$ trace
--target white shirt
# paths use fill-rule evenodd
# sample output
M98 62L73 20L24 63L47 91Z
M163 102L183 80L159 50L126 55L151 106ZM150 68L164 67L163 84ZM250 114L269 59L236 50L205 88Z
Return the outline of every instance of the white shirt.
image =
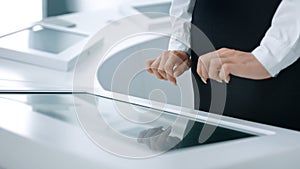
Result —
M282 0L282 1L275 14L273 18L271 27L268 30L261 42L260 46L259 46L251 52L256 58L267 70L273 77L277 75L280 71L291 65L293 63L299 58L300 54L300 0ZM172 37L169 43L169 50L180 50L188 52L189 51L191 39L190 34L191 23L192 19L192 15L196 0L172 0L172 5L170 10L170 14L173 19L171 21L172 23L173 35L176 34L176 36ZM186 45L176 40L179 36L186 44ZM177 37L176 39L173 37ZM182 19L175 19L180 18Z

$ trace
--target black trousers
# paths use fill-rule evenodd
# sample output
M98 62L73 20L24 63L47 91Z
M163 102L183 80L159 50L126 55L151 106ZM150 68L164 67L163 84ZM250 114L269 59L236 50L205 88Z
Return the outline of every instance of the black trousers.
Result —
M300 59L292 65L280 72L277 77L264 80L252 80L231 76L231 80L227 87L226 101L224 115L287 128L300 130L300 95L299 91L300 81L299 77L300 73ZM216 50L225 47L243 51L250 52L257 47L268 29L271 25L272 18L281 1L282 0L270 0L266 1L258 0L228 0L224 1L216 0L197 0L194 9L192 23L202 30L212 43ZM192 72L195 79L195 87L198 87L193 91L200 91L195 94L195 108L206 111L209 111L212 96L210 82L207 85L203 84L196 72L198 56L192 51ZM192 49L199 46L201 40L193 36L193 29L192 31ZM203 52L210 52L204 49ZM196 128L195 130L200 131Z

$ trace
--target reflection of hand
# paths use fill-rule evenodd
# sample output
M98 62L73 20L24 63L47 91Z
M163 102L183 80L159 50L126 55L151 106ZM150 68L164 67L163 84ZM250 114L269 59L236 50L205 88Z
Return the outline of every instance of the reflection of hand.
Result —
M164 131L162 127L156 127L158 128L153 128L146 130L145 130L140 133L137 141L140 143L146 144L150 149L157 151L167 151L171 149L177 145L180 141L180 139L176 137L170 136L171 130L173 128L169 127L165 129Z
M148 72L154 74L157 78L165 80L168 80L173 83L176 84L176 78L183 74L185 71L189 69L190 65L190 61L189 57L186 52L180 51L166 51L162 53L162 55L154 59L148 60L147 63L147 68Z
M225 81L227 84L230 80L230 74L240 77L257 80L270 78L271 76L259 61L255 57L252 53L245 52L224 48L214 52L208 53L199 57L198 61L197 72L205 84L207 79L213 79L219 82Z

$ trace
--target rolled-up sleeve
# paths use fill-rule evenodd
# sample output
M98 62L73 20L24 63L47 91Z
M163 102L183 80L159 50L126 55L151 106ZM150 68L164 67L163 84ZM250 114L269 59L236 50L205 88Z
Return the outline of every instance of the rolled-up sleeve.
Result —
M178 50L182 51L189 52L191 40L190 30L191 28L192 15L194 7L195 1L196 0L172 0L172 4L170 10L171 21L172 27L172 34L170 39L169 46L168 50Z
M280 71L284 69L293 63L299 58L300 54L300 0L283 0L277 10L273 18L271 26L267 32L261 43L252 53L257 59L266 69L273 77L277 75Z

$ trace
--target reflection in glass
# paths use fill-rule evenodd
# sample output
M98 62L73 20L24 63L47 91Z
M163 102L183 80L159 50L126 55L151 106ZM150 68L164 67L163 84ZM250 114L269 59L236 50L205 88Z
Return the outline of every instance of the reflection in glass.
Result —
M37 112L55 119L74 124L78 124L76 115L81 109L85 119L78 119L82 122L82 126L90 135L90 131L102 140L112 140L116 143L109 141L107 142L114 147L118 146L132 148L128 145L132 145L132 139L135 143L135 146L139 146L146 147L150 150L161 152L165 152L171 150L178 150L184 148L192 147L238 139L252 137L256 135L220 126L218 126L213 134L204 142L199 142L200 133L205 123L177 115L172 114L172 112L167 112L156 110L138 105L134 105L106 98L95 96L88 94L78 94L74 95L70 94L44 94L25 94L3 95L0 94L1 98L17 101L15 106L18 107L18 102L22 102L31 107L33 111ZM121 112L126 109L121 110L122 106L134 107L135 111L129 112ZM144 120L144 118L149 118L153 120L146 123L139 123L140 119ZM76 106L76 110L75 109L73 99L74 97L79 98L81 102L75 102ZM89 126L84 126L85 124L83 120L87 120ZM180 130L185 131L183 135L178 134ZM95 121L96 117L102 120L100 121ZM118 139L112 132L112 131L118 135ZM97 105L96 110L91 106ZM216 127L217 126L205 124L212 127ZM129 118L135 117L134 121ZM120 136L125 139L119 139Z

